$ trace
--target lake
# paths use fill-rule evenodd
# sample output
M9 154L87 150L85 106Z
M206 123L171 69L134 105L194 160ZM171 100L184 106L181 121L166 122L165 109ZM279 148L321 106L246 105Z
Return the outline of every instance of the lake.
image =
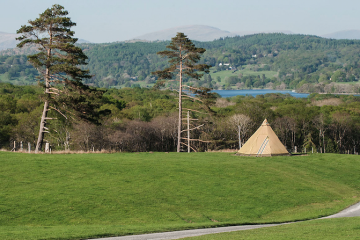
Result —
M288 94L297 98L306 98L310 95L309 94L303 93L299 93L293 92L290 90L279 90L263 89L259 89L253 90L255 89L251 89L249 90L213 90L213 92L218 93L221 97L225 98L240 95L244 96L249 95L253 96L262 95L269 93L273 93Z

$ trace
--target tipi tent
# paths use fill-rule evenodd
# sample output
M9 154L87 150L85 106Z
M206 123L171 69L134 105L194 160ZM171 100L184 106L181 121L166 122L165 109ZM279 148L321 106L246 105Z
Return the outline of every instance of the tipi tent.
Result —
M290 155L285 146L282 144L277 136L266 119L259 128L248 140L241 148L238 152L238 155L249 156L269 156L286 155Z

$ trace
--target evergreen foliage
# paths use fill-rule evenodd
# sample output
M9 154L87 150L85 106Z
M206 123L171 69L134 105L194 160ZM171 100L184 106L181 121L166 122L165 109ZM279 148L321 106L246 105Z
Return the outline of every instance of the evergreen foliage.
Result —
M38 71L40 75L39 79L42 83L45 90L44 103L44 108L41 119L36 151L41 151L42 146L44 139L44 133L50 131L46 126L47 120L53 119L47 117L48 111L55 110L66 118L65 113L70 112L82 118L96 121L99 113L96 111L97 101L102 93L90 88L82 83L82 80L91 78L88 70L83 70L78 66L86 64L87 57L80 48L74 45L78 38L73 38L74 32L69 29L75 25L68 16L68 12L61 6L56 4L42 12L36 20L29 20L29 25L24 25L16 32L22 35L16 39L21 42L17 45L20 49L27 45L37 45L39 52L28 56L28 60Z

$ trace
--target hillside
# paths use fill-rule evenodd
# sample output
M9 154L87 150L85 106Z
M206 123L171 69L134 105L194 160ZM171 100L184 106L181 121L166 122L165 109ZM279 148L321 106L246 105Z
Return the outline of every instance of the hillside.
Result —
M222 77L207 75L200 81L195 81L191 79L184 79L193 85L211 87L216 89L247 88L286 88L295 89L300 92L359 92L359 86L352 84L339 85L337 83L358 82L360 75L360 69L358 65L360 61L360 40L335 40L306 35L293 35L276 33L274 34L258 34L239 37L232 37L206 42L195 42L196 46L208 49L200 62L213 66L212 73L223 72ZM167 60L157 56L156 52L164 50L169 42L164 42L146 42L95 44L80 44L89 59L88 67L94 78L90 79L86 84L103 87L146 86L150 87L156 80L150 72L167 67ZM12 62L16 56L3 56L0 60L0 81L5 82L16 81L29 84L35 80L24 80L28 75L21 76L21 72L24 67L19 66L19 71L11 70L8 62ZM7 54L17 54L8 51Z
M78 154L28 154L0 152L0 196L2 200L0 207L0 239L82 239L150 232L156 232L216 226L280 222L311 219L332 214L358 201L360 194L358 173L360 169L360 159L352 155L316 154L308 156L278 157L266 158L237 157L230 153L199 153L187 154L185 159L181 153L156 153Z

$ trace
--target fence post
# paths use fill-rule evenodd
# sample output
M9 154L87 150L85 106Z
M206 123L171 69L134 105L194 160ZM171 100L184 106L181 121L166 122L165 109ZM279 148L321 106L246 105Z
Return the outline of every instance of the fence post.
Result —
M48 141L45 145L45 152L48 153L50 152L50 145Z

